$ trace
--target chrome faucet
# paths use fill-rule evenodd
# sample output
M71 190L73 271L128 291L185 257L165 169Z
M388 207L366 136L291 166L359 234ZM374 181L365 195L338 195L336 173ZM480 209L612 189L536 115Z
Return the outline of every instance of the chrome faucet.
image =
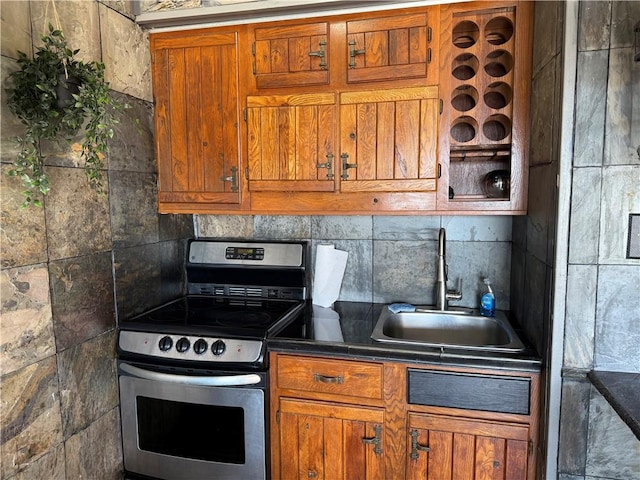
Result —
M458 291L448 290L447 285L448 267L446 263L446 233L444 228L440 228L438 240L438 262L437 271L436 294L436 310L443 311L448 310L448 300L458 300L462 298L461 285L461 279L459 282Z

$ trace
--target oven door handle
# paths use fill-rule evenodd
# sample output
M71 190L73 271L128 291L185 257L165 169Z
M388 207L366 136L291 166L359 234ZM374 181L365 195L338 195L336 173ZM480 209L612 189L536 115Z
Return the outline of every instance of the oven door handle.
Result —
M126 363L120 363L119 368L124 372L137 377L150 380L201 386L233 386L254 385L260 383L261 377L256 374L247 374L224 376L190 376L170 374L146 370Z

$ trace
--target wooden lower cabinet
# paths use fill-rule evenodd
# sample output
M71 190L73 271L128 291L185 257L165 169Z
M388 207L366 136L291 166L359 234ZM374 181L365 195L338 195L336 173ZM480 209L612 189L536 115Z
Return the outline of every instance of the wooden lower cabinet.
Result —
M527 425L460 418L447 416L410 413L408 419L406 480L448 480L459 479L478 480L483 479L506 480L518 480L527 478L527 473L529 442L529 429Z
M379 408L371 408L324 402L317 402L297 399L281 398L279 418L280 470L280 479L351 480L357 479L368 480L385 480L382 438L382 430L384 423L384 411Z
M537 445L539 374L534 372L488 370L484 369L335 358L274 352L270 354L271 368L270 389L271 461L272 480L322 479L327 480L534 480ZM478 400L473 406L459 407L466 402L466 396ZM491 388L477 389L478 382L487 383Z

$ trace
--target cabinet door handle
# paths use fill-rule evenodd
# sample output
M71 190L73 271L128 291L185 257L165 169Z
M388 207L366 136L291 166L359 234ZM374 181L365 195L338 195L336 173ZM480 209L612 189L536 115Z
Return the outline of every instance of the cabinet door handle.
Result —
M341 178L346 181L349 177L347 170L351 168L357 168L357 164L355 163L351 163L353 164L348 163L348 159L349 155L347 153L343 153L341 154L342 166L342 171Z
M326 45L326 41L322 41L320 42L319 43L319 51L311 51L307 54L310 56L316 56L320 58L320 62L319 64L320 68L325 69L326 69L327 66L326 61L326 54L325 49Z
M350 58L349 63L349 68L356 68L355 56L360 55L367 53L365 49L356 49L356 42L355 40L351 40L350 42L349 40L349 54Z
M314 373L314 381L323 383L332 384L342 384L343 382L343 377L341 376L326 376L318 373Z
M332 153L328 153L326 156L326 160L327 159L325 163L318 163L316 164L316 168L326 168L327 170L326 178L330 180L334 178L333 167L333 159L334 157Z
M379 455L382 453L381 442L382 442L381 437L381 431L382 429L380 425L374 425L374 437L366 437L362 438L362 442L366 444L374 444L374 454Z
M419 451L429 452L430 450L429 446L423 445L418 442L419 433L417 429L413 429L410 434L411 436L411 446L410 459L414 460L418 459L419 455Z
M238 192L238 181L237 176L238 168L236 167L232 167L230 168L231 174L232 175L224 177L226 176L221 177L221 181L226 182L231 182L231 191L235 193L236 192Z

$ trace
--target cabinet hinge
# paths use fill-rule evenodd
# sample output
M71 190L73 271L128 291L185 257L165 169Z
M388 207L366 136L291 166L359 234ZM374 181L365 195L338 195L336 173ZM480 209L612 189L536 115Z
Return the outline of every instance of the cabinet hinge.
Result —
M442 164L438 163L437 170L437 177L438 179L441 178L441 165Z
M280 424L280 421L281 413L279 409L276 413L276 423L279 424Z
M432 39L432 29L433 28L429 27L427 29L427 39L428 43L431 43Z
M245 178L248 182L249 178L249 167L245 167Z
M251 51L252 51L252 55L255 56L256 54L256 43L254 42L252 42Z
M530 439L528 443L528 454L531 455L533 454L533 441Z
M441 99L439 99L439 114L442 115L443 111L443 100Z
M248 117L247 110L246 106L244 109L243 107L243 119L246 123Z
M432 49L429 47L427 50L427 63L430 64L432 60Z

